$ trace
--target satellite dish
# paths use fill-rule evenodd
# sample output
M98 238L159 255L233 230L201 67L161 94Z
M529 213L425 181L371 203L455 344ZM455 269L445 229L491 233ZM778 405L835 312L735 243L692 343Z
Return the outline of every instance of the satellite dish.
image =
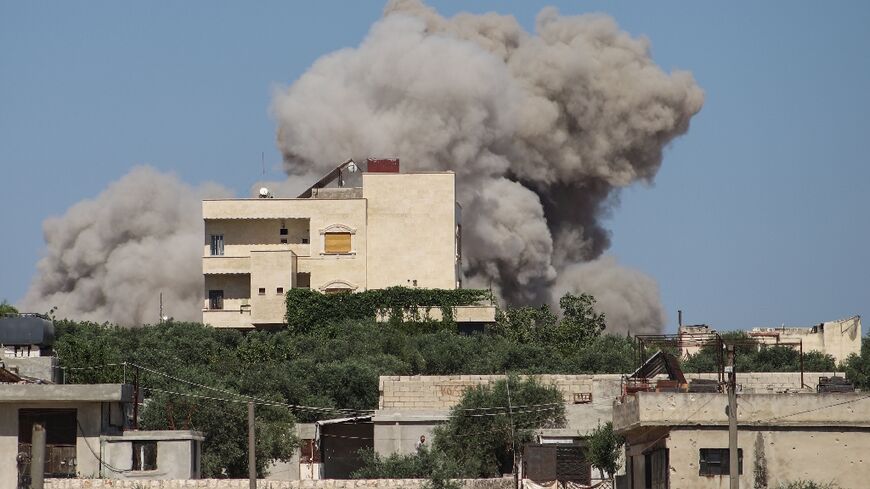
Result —
M267 187L261 187L259 190L259 194L260 198L267 198L269 195L269 191Z
M347 167L348 171L351 173L355 173L358 169L358 168L354 161L352 160L351 160Z

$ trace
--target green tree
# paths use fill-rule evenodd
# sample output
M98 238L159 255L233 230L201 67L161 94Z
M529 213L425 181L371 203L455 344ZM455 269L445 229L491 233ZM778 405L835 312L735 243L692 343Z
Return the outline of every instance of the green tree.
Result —
M18 312L17 308L10 304L4 299L0 304L0 315L7 314L17 314Z
M546 304L538 307L520 307L497 311L496 324L491 328L491 332L519 343L542 342L551 334L557 323L557 318Z
M590 463L598 468L602 476L606 473L608 478L612 478L615 473L619 470L620 466L619 460L622 449L625 440L614 432L612 422L608 422L603 425L599 425L591 434L587 439L586 453Z
M435 430L434 449L444 453L448 460L457 461L460 475L467 477L497 477L512 470L514 453L531 440L535 429L564 427L565 421L564 400L561 393L555 386L542 384L533 377L523 379L511 374L507 379L498 381L490 385L477 386L466 390L459 403L451 409L449 420Z
M556 341L562 344L573 345L582 344L601 335L606 326L604 313L598 313L594 311L595 298L589 294L574 295L568 292L559 301L562 312L562 318L558 324Z
M870 335L862 339L861 355L852 354L842 362L841 368L845 373L847 378L854 383L855 387L863 390L870 389Z

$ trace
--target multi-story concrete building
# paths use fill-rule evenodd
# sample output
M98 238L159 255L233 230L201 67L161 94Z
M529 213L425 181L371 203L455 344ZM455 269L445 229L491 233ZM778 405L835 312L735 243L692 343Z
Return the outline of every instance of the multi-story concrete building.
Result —
M203 265L204 283L203 322L218 327L246 328L278 325L284 323L284 294L291 288L309 288L326 293L359 291L397 286L449 289L461 288L461 207L456 201L455 175L450 172L398 173L398 160L368 160L368 171L358 172L352 160L338 167L297 198L271 198L267 191L261 192L261 198L207 200L202 203L205 228ZM360 186L344 186L345 180L359 180ZM328 187L336 182L340 187Z

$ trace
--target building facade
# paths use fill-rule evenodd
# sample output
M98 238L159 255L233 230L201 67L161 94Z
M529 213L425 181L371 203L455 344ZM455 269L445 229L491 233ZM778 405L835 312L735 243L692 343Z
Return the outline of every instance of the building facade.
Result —
M807 352L814 351L830 355L839 363L852 354L861 355L862 334L861 317L857 315L844 319L824 322L812 327L778 327L756 328L746 331L747 335L763 345L778 345L787 346ZM684 358L698 353L704 344L707 335L717 334L716 330L707 325L679 325L679 333L683 338L680 355Z
M350 292L398 286L449 289L461 288L461 209L456 201L455 176L452 172L398 173L398 161L394 171L363 172L358 177L362 186L330 188L317 184L298 198L269 198L266 191L262 198L207 200L202 203L205 228L203 263L204 286L203 322L218 327L247 328L279 325L284 322L285 293L292 288L308 288L325 293ZM339 181L347 163L336 169Z
M740 487L759 487L755 481L766 482L760 487L775 487L785 481L810 480L823 483L834 482L845 488L867 487L870 469L865 459L870 446L870 405L863 393L792 393L788 394L744 394L738 396L738 452ZM727 395L723 393L636 392L615 402L613 413L614 429L626 438L626 487L633 489L700 489L729 487L729 465Z

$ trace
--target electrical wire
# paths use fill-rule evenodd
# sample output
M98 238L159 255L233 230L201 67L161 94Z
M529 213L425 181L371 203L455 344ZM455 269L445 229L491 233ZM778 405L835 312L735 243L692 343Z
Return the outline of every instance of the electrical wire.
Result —
M146 367L133 363L128 363L128 365L141 369L154 374L159 375L174 381L228 395L233 396L240 397L249 401L258 401L262 403L271 403L280 404L291 409L316 412L340 412L350 414L371 413L375 410L362 410L338 408L309 406L292 404L269 400L246 395L183 379Z

